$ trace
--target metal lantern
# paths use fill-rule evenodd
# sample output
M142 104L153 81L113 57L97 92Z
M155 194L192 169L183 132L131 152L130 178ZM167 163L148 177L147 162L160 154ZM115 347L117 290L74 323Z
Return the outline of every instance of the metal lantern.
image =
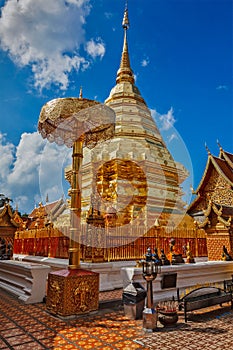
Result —
M143 312L143 329L146 331L151 332L157 329L157 313L153 306L153 288L152 284L153 280L157 277L157 274L161 272L161 265L159 261L157 261L153 260L153 255L150 248L147 249L146 260L142 260L142 267L143 277L145 280L147 284L147 295L146 304L145 308Z

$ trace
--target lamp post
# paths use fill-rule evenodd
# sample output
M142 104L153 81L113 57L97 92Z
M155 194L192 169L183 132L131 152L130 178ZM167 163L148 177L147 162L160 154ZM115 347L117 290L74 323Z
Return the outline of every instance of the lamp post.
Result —
M143 277L146 281L147 285L147 295L146 304L145 308L143 312L143 329L148 332L153 332L157 327L157 313L153 306L153 288L152 284L153 280L157 277L157 274L161 272L161 267L159 262L153 260L153 258L152 253L150 248L147 249L146 260L142 260L143 273Z
M43 138L47 138L49 142L55 142L59 145L65 145L73 148L72 159L71 197L70 218L69 264L67 269L49 273L47 299L46 304L47 308L51 313L65 317L84 313L98 309L99 283L99 275L91 271L80 269L80 244L81 222L81 174L80 170L83 156L83 147L93 148L99 142L110 138L114 135L115 114L112 109L93 100L81 98L60 98L50 101L42 107L39 119L38 129Z

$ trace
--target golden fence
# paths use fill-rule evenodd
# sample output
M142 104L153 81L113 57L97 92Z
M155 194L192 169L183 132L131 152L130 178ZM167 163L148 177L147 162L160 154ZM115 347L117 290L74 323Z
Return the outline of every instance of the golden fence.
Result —
M207 247L205 234L204 230L171 228L161 229L153 229L149 232L143 235L143 227L138 229L136 237L132 233L127 237L123 236L119 227L116 235L112 237L105 236L105 246L108 248L98 248L91 246L80 245L81 255L81 260L86 261L98 262L105 261L134 260L140 260L144 257L148 247L157 248L160 255L160 249L164 249L165 254L169 254L169 242L172 237L176 242L176 251L185 256L183 247L189 242L189 246L194 257L198 257L207 256ZM47 227L48 228L20 231L16 232L14 243L14 254L20 254L55 257L58 258L68 258L69 239L68 236L68 227L65 232L61 233L57 228ZM85 235L87 231L87 225L83 224L81 235Z

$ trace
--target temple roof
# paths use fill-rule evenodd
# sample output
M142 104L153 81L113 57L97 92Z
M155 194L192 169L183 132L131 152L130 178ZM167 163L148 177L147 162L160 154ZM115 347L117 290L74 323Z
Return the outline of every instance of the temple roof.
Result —
M193 212L193 211L199 202L203 199L202 196L203 191L204 192L205 188L208 183L214 169L215 170L216 170L220 177L222 177L233 189L233 154L226 152L221 148L220 147L220 152L219 157L213 156L208 150L208 158L204 172L201 180L197 188L194 192L192 193L198 195L195 199L190 205L187 211L189 213Z
M11 223L14 227L19 227L23 222L23 221L19 214L17 210L13 211L9 203L7 203L3 205L5 206L0 207L0 220L1 218L4 222L4 217L6 217L8 216Z
M61 198L58 200L50 203L46 203L44 206L41 202L38 207L34 208L32 212L30 213L28 217L31 221L27 225L29 229L40 228L44 227L46 223L51 222L57 218L65 209L66 208L66 204L63 198Z
M220 153L219 158L224 159L233 170L233 154L230 153L225 151L221 148L220 149Z
M218 173L221 176L232 186L233 186L233 169L225 159L223 159L216 157L209 153L208 158L208 159L205 170L203 174L202 178L198 187L194 193L196 194L200 192L205 186L212 172L213 167Z

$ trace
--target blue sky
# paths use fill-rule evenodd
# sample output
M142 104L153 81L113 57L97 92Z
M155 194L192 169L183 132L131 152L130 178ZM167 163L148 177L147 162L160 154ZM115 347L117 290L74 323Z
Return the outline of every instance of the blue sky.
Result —
M0 129L0 192L13 199L13 206L18 204L20 212L30 212L37 203L44 200L48 191L50 200L58 199L62 194L67 195L63 174L64 167L71 161L68 149L55 147L45 142L37 132L37 122L42 105L53 98L77 96L82 85L84 97L104 102L115 83L116 73L119 67L123 41L123 31L121 25L125 4L124 0L23 0L0 0L1 11L0 24L0 97L1 104ZM136 84L150 109L173 156L185 165L193 175L184 190L188 191L189 184L196 188L201 178L207 158L205 142L213 154L218 155L217 138L226 151L233 152L233 102L232 98L233 58L233 0L128 0L130 27L128 34L128 40L131 64L136 78ZM46 183L41 183L41 173L48 172ZM56 184L54 178L54 170L57 175Z

